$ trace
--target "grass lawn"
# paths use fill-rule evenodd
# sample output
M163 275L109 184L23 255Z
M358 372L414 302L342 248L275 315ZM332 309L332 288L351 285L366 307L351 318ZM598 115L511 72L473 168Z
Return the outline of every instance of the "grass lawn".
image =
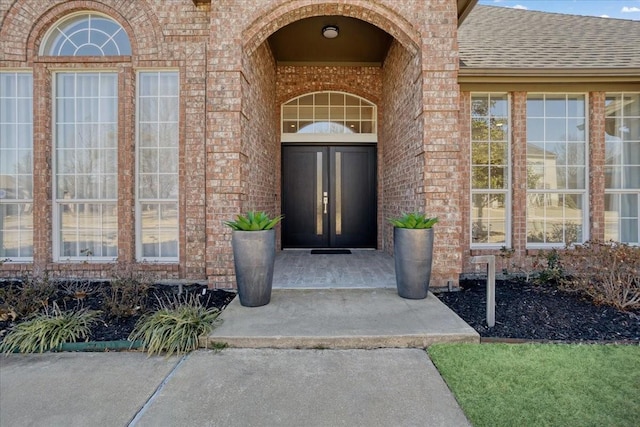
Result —
M440 344L429 347L428 352L474 427L489 426L626 426L640 426L640 346L627 345L501 344Z

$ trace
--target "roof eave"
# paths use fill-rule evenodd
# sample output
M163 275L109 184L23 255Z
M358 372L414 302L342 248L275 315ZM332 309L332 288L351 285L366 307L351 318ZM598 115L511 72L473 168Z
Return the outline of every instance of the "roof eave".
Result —
M475 6L479 0L457 0L458 24L460 26Z
M640 82L640 68L522 68L470 68L462 66L459 70L459 82L494 82L503 81L506 79L512 82L518 81L525 82L560 81L582 81L603 82L612 80L617 81L623 80L628 81Z

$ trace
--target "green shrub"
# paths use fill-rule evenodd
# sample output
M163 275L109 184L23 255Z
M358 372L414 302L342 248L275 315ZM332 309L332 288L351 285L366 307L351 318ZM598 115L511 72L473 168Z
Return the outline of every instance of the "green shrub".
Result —
M280 215L272 219L264 212L260 211L259 212L249 211L246 216L238 215L236 220L223 222L234 230L245 231L258 231L271 229L281 221L284 216Z
M4 338L0 346L0 351L7 354L17 350L23 353L42 352L58 348L62 343L75 342L80 339L88 339L91 327L95 323L100 312L83 309L78 311L61 311L55 303L52 308L47 308L44 313L37 314L31 319L15 325Z
M560 255L560 264L564 274L561 284L567 289L585 294L592 298L595 302L613 306L623 310L640 309L640 248L620 243L591 241L567 250Z
M428 217L423 213L415 212L410 213L403 213L401 217L388 219L391 224L398 228L417 229L429 229L433 227L438 221L438 217Z
M535 279L538 284L545 284L549 283L556 284L560 282L564 276L564 272L560 261L561 257L561 253L555 248L547 251L542 251L537 255L533 265L534 269L539 270Z
M143 344L143 349L151 355L166 352L167 357L175 353L179 354L188 352L198 348L200 336L209 333L215 325L220 312L217 308L205 308L196 295L184 297L177 296L172 300L160 301L160 308L156 311L140 318L128 339L132 341L140 340Z

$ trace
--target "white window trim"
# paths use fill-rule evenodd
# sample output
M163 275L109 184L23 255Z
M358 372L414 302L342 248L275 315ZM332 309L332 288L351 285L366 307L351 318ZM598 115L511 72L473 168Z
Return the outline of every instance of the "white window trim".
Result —
M131 39L123 25L111 16L107 14L93 10L82 10L65 15L59 19L52 25L48 29L43 37L38 50L38 56L49 56L46 50L50 40L50 38L55 36L55 32L62 23L80 16L89 15L106 19L113 22L121 27L121 31L125 33L129 42L129 46L133 51L133 47L131 44ZM120 56L129 56L132 54L121 54ZM55 57L60 55L51 55ZM111 55L102 55L106 57ZM82 56L76 56L81 58Z
M31 68L27 69L9 68L3 68L0 73L15 74L27 74L31 76L32 80L32 91L31 95L32 103L32 109L33 107L34 98L33 87L33 71ZM32 263L34 260L34 256L26 257L19 256L21 257L10 257L0 258L1 262L18 264L23 263ZM4 200L0 200L0 203L5 204L31 204L33 212L34 203L33 194L31 199L12 199L8 201ZM35 156L34 149L34 139L33 137L31 146L32 160L32 169L31 173L32 179L32 185L33 187L34 172L33 168ZM32 230L32 250L35 250L35 226ZM33 117L31 124L32 128L32 137L34 132L33 129Z
M469 113L469 187L470 191L469 196L469 236L471 249L498 249L505 248L510 249L512 246L512 224L513 220L512 213L512 172L513 167L512 156L512 116L511 112L512 100L511 93L499 92L472 92L469 99L470 107L473 101L473 96L488 95L507 95L508 109L507 114L508 129L507 142L508 176L507 174L508 187L502 190L494 189L473 189L472 157L471 155L473 147L472 132L473 122L470 109ZM505 194L505 229L506 237L504 243L473 243L473 217L472 212L473 208L472 201L473 194L488 194Z
M82 263L86 262L93 263L112 263L117 261L117 256L111 257L101 257L90 255L78 257L62 256L60 253L61 235L59 206L57 194L57 131L56 127L57 115L56 101L57 99L57 87L56 82L58 74L63 73L81 74L84 73L117 73L113 70L79 70L68 69L52 71L52 97L51 102L52 122L52 166L52 190L51 194L52 218L53 222L52 227L52 255L54 262L77 263ZM114 203L119 206L119 197L114 200L110 199L82 199L81 203L95 204ZM122 123L118 122L116 127L119 129ZM120 171L118 164L117 175L119 176ZM118 234L118 247L120 242ZM117 192L119 192L119 186L117 186Z
M589 117L590 113L589 92L527 92L526 104L530 95L545 95L545 101L547 95L562 95L566 96L575 95L579 95L584 96L585 110L585 187L583 190L567 189L561 189L554 191L544 189L536 190L530 190L524 182L527 200L530 194L579 194L583 195L582 224L582 242L573 242L571 245L584 243L590 239L590 224L589 220L590 204L590 160L589 153L590 141L589 126L590 126ZM536 242L532 243L528 242L528 226L527 205L525 205L525 236L526 249L555 249L567 247L566 243L542 243ZM525 160L527 149L528 141L525 137ZM528 121L528 111L524 119Z
M640 186L637 188L605 188L605 195L617 195L636 194L638 197L638 207L639 216L638 221L637 242L625 243L631 246L640 246ZM640 95L640 92L632 91L613 91L611 92L606 92L606 96L613 95L617 96L618 95L623 96L627 94ZM621 224L618 220L617 227L619 233ZM624 119L626 117L623 113L622 116L615 116L617 117L621 117ZM619 166L624 167L624 163L623 165L616 165ZM608 165L604 165L605 168ZM605 232L606 234L606 227Z
M378 116L377 118L378 110L377 105L371 101L365 98L351 93L340 91L318 91L306 93L290 99L282 103L280 107L280 119L281 143L338 143L369 144L378 142ZM284 109L287 103L306 96L316 94L340 94L357 98L369 104L373 107L373 114L374 120L373 133L285 133L283 128L284 126Z
M135 214L135 257L137 262L148 262L156 264L169 264L173 265L179 262L180 256L180 199L179 194L177 200L157 199L145 199L144 203L158 204L169 203L175 203L178 207L177 217L178 231L177 240L178 244L176 257L142 257L142 234L141 207L142 203L139 196L139 151L140 147L139 136L139 130L140 104L139 99L140 83L140 74L145 73L151 73L174 72L178 74L178 103L180 109L180 83L181 75L179 69L169 68L153 68L151 69L140 69L136 70L135 116L134 120L135 124L135 190L134 194ZM178 130L181 124L180 119L178 119ZM178 169L178 180L181 172Z

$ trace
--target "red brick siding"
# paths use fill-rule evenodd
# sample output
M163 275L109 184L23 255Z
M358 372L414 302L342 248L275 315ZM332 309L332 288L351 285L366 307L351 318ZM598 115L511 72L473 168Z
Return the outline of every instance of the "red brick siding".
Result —
M606 92L591 92L589 95L589 112L588 116L589 124L589 187L590 191L589 200L590 240L604 240L605 236L605 199L604 195L605 191L605 176L604 172L605 158L605 104Z
M385 218L394 217L406 212L424 209L424 202L417 193L422 184L424 159L421 112L422 99L420 81L414 77L419 73L419 61L398 43L394 41L387 56L383 69L383 80L382 103L385 107L385 117L380 127L380 140L383 146L381 157L382 189L383 211L381 215ZM383 243L385 248L390 254L393 250L393 227L384 221Z
M2 2L0 36L6 49L0 53L0 67L33 67L36 93L35 135L36 231L35 265L63 270L51 262L51 68L107 68L116 70L120 77L119 227L119 258L123 263L135 260L134 226L135 154L134 116L135 70L162 67L179 69L181 89L180 134L180 260L178 264L142 266L166 277L208 281L212 286L225 287L234 286L229 230L221 223L246 209L265 209L277 214L280 202L279 105L291 97L318 90L341 90L365 97L379 106L379 201L380 247L391 249L391 227L382 219L404 210L423 209L442 218L438 227L434 279L437 284L458 278L462 243L460 211L465 195L460 177L460 149L458 123L456 13L454 0L340 0L319 2L314 0L249 2L237 0L223 0L196 7L192 1L59 1L19 0L10 5ZM346 67L276 67L265 42L270 34L287 24L303 18L336 14L366 20L391 34L395 40L382 69ZM133 58L110 59L88 64L77 58L39 58L36 53L45 31L56 21L72 11L90 9L110 15L124 26L131 38ZM66 266L67 270L103 276L107 267L102 264Z

